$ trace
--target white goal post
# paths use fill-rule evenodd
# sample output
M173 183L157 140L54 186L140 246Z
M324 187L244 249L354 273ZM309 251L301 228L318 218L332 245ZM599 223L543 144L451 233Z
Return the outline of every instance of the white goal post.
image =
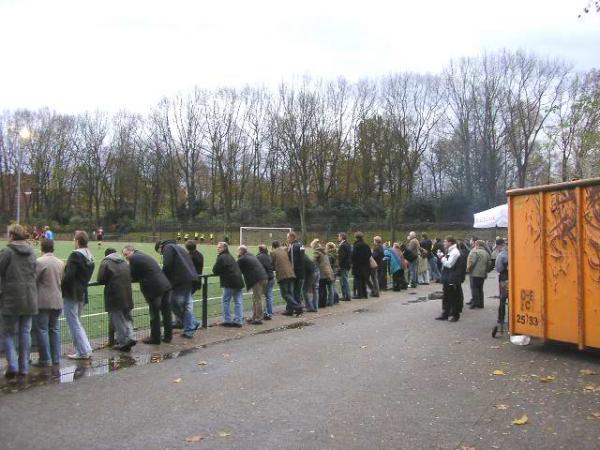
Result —
M240 245L255 246L262 244L270 245L272 241L277 240L283 243L286 241L287 235L293 228L280 228L258 227L240 227Z

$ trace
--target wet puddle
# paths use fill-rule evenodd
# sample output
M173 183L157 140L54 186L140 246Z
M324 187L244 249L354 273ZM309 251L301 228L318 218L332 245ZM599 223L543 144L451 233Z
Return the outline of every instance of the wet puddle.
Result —
M263 331L257 334L269 334L271 333L285 331L291 329L301 329L314 325L314 323L312 322L296 322L291 324Z

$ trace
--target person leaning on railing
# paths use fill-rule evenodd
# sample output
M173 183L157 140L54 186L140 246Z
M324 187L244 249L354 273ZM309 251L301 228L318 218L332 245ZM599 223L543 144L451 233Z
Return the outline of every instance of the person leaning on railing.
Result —
M122 253L129 262L130 268L131 278L133 282L139 282L141 291L145 299L149 306L149 310L151 326L151 337L142 340L143 343L157 345L161 344L161 315L164 326L163 341L169 343L172 339L172 329L171 306L170 300L171 294L171 285L169 281L154 258L137 250L132 245L128 245L123 248Z

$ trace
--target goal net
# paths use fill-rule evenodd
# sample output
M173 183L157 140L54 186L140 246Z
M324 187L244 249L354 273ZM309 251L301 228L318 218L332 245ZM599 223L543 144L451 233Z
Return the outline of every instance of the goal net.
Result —
M271 243L276 240L282 243L285 243L287 239L287 235L293 228L276 228L254 227L240 227L240 245L253 246L257 246L263 244L270 246Z

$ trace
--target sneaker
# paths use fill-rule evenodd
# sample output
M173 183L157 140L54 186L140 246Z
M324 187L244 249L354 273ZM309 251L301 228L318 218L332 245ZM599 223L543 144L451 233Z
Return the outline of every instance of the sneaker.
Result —
M68 354L67 357L68 359L75 360L87 360L91 359L91 354L84 355L72 354Z
M193 339L194 336L192 335L186 334L182 334L181 336L186 339Z
M142 341L142 343L150 345L160 345L160 340L157 341L153 339L150 337L146 338L145 337Z
M435 320L445 321L448 320L448 316L442 315L437 317L436 316Z
M241 323L233 322L230 325L230 327L237 328L242 328L242 324Z
M17 372L9 371L7 370L4 375L6 379L13 379L17 377Z
M457 316L453 316L448 319L448 322L457 322L459 319L459 317Z
M134 340L130 340L130 341L122 345L114 347L117 349L117 350L125 352L129 352L133 346L135 346L137 343L138 342Z
M246 321L248 324L255 325L261 325L263 324L262 320L247 319Z
M230 322L223 322L219 324L220 326L225 327L232 327L232 323Z
M272 320L272 316L268 314L264 314L263 319L264 320Z

